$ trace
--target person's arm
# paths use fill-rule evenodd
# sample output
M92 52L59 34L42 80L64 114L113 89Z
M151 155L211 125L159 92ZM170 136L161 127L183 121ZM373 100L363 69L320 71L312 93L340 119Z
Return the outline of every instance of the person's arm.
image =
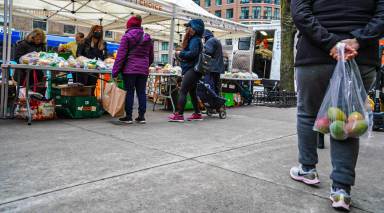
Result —
M209 39L206 43L204 47L204 52L208 55L213 57L215 52L217 43L216 42L214 39Z
M121 40L120 43L120 45L118 49L117 54L114 65L112 70L112 74L114 78L118 76L119 73L123 67L126 62L128 52L129 48L129 37L126 35L124 35Z
M376 9L374 15L374 16L364 28L362 28L352 31L351 33L357 40L361 49L369 45L373 44L377 44L378 40L384 36L384 0L377 0L376 3Z
M331 33L325 28L324 28L313 14L312 9L312 0L291 0L291 14L294 22L299 31L308 38L319 47L328 52L341 40L336 34Z
M24 42L21 42L16 45L15 54L15 60L18 64L20 59L20 58L27 53L25 53L26 48L24 44Z
M78 46L77 53L77 57L81 56L85 56L85 43L80 44Z
M179 57L184 60L192 60L198 57L200 48L200 40L198 39L192 39L190 42L189 47L190 47L188 51L186 51L184 50L180 52Z

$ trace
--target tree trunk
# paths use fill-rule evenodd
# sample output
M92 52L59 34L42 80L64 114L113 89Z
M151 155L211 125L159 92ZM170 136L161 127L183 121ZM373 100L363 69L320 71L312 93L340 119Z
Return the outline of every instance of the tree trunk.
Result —
M281 0L281 26L282 30L281 41L281 58L280 81L280 88L287 91L294 91L294 42L296 30L290 12L290 0Z

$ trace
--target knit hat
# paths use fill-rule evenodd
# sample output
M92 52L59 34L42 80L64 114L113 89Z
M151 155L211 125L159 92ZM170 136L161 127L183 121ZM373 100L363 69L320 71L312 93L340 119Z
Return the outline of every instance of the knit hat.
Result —
M132 16L131 19L130 17L126 24L127 29L134 27L141 27L142 20L141 16L138 15L134 15L136 16Z

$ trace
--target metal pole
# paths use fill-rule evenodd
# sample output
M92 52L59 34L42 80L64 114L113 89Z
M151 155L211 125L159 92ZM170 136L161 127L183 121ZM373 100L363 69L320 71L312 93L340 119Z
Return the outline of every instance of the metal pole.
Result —
M7 45L7 27L8 21L7 17L8 9L8 0L4 0L4 16L3 35L3 57L2 55L3 64L5 64L7 58L6 53L7 55L7 49L6 51ZM0 117L3 118L5 117L4 110L4 97L5 91L4 70L6 69L2 69L2 75L0 99Z
M173 57L174 41L175 25L176 7L173 3L172 8L172 16L170 32L169 48L168 53L168 63L171 65L173 65Z
M8 20L8 31L7 56L7 60L6 62L8 65L11 59L11 51L12 45L11 47L12 41L12 14L13 16L12 11L13 0L9 0L8 7L9 11L8 12L9 17ZM3 76L6 76L2 78L5 79L4 95L3 113L5 118L7 116L8 104L8 94L9 78L10 72L9 74L10 69L6 69Z

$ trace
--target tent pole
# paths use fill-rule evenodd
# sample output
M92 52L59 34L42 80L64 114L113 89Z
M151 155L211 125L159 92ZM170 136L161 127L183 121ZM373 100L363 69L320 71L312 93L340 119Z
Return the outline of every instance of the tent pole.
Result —
M3 45L2 60L3 64L6 64L7 56L7 36L8 18L8 0L4 0L4 12L3 39ZM2 69L2 74L0 100L0 116L1 118L5 118L4 109L4 97L5 91L4 70L6 69Z
M7 28L8 32L7 55L7 60L6 62L8 65L11 59L11 48L12 41L11 43L12 37L12 15L12 10L13 0L9 0L8 5L8 30ZM8 90L9 78L10 72L9 74L9 69L5 69L5 72L3 72L3 78L5 81L3 85L4 86L4 90L3 112L5 118L7 116L8 102Z
M176 5L174 4L172 4L172 17L170 31L169 49L168 52L168 64L173 65L173 59L174 41L175 26L176 10Z

